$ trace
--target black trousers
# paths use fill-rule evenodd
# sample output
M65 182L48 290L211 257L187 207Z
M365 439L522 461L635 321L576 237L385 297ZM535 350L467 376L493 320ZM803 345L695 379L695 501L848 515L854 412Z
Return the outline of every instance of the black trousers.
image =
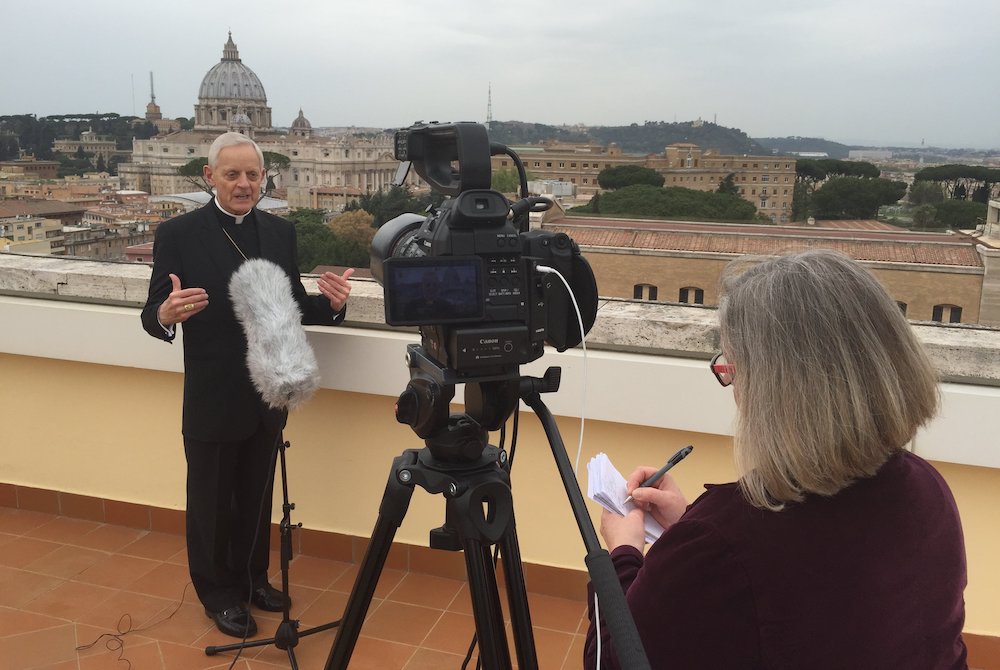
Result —
M268 428L263 423L255 434L245 440L230 442L207 442L184 438L187 463L186 526L188 562L192 582L203 605L211 611L221 611L247 600L249 590L267 582L274 468L281 430Z

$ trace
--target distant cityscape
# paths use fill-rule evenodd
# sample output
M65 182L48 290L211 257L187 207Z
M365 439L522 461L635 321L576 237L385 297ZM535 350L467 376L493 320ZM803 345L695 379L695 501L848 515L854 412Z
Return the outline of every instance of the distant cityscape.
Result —
M602 295L613 298L714 306L718 274L729 259L745 253L774 253L803 246L834 247L867 263L895 294L902 310L913 320L1000 325L999 179L990 171L1000 167L1000 152L938 148L854 147L817 138L751 138L741 131L699 119L683 123L649 122L620 127L549 126L491 119L484 120L492 141L508 145L521 157L533 193L550 196L555 206L532 224L565 232L578 241L595 270ZM8 253L49 254L104 260L151 263L154 232L161 221L207 203L211 196L197 177L212 140L224 131L235 131L253 138L267 155L280 156L259 206L282 216L311 210L327 221L364 196L391 188L397 171L392 132L381 128L314 128L303 110L285 126L275 126L262 82L243 62L231 33L223 46L221 59L205 72L191 118L165 119L156 100L154 80L150 75L150 99L142 119L106 114L0 118L0 249ZM832 177L851 173L847 166L869 164L874 176L901 189L890 201L906 194L927 166L957 164L987 171L982 178L960 178L936 191L957 200L958 189L979 200L968 231L958 234L946 228L911 231L893 224L933 223L934 206L903 202L885 217L841 215L822 222L804 214L800 202ZM602 173L621 169L646 170L665 189L684 189L709 195L726 192L748 203L747 214L727 219L614 212L616 193L601 185ZM492 157L494 177L515 171L510 157ZM405 185L415 192L429 188L412 170ZM823 175L810 177L799 168L806 164Z

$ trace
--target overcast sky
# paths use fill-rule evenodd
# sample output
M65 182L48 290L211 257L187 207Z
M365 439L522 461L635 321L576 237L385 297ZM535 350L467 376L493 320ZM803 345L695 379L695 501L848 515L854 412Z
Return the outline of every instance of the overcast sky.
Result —
M83 2L0 0L4 62L0 70L0 114L108 112L142 115L149 100L149 72L154 72L156 99L166 117L192 116L202 76L219 61L230 29L243 61L263 82L275 125L289 126L301 107L314 126L405 126L417 120L485 121L490 85L493 118L553 124L623 125L635 122L706 120L741 129L753 137L801 135L855 144L1000 148L1000 88L995 69L1000 60L1000 0L772 0L760 4L737 0L588 0L542 1L420 0L245 2L87 0Z

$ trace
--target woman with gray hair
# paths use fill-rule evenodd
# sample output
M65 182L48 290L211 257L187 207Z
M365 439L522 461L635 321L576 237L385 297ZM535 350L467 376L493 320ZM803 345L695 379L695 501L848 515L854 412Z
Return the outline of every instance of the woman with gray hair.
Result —
M966 564L959 513L947 484L931 465L907 449L917 429L935 414L938 402L936 373L899 309L877 280L856 262L832 251L814 250L777 258L738 260L726 267L719 315L722 352L712 360L711 371L723 386L732 386L738 411L733 450L740 479L734 483L708 486L690 507L669 474L654 487L639 486L656 468L640 467L630 475L627 486L639 506L624 517L605 511L600 526L653 668L882 669L966 669L966 650L962 637ZM644 514L650 514L667 529L644 555ZM598 654L591 593L591 624L585 648L586 668L596 667ZM618 667L607 633L602 634L601 668Z

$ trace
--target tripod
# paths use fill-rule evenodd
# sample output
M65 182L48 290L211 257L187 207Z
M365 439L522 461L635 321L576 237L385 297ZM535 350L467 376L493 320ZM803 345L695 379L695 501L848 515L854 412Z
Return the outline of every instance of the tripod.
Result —
M278 446L283 500L283 516L279 527L280 535L280 566L285 604L281 623L277 627L274 637L218 646L208 646L204 653L209 656L232 650L265 646L273 644L279 649L286 650L292 670L298 670L294 649L300 638L330 629L340 625L340 620L299 631L299 621L290 619L289 577L289 565L292 558L292 548L291 535L293 529L300 528L302 524L292 524L290 514L295 507L294 503L289 503L285 451L291 447L288 441L281 442L280 437Z
M559 389L560 369L550 367L543 379L506 376L467 382L466 399L467 414L447 415L448 404L454 393L454 381L425 356L418 345L407 346L412 380L397 402L397 420L409 424L425 440L426 448L406 450L393 461L373 533L324 670L346 670L397 528L402 524L415 485L446 498L445 524L429 533L431 548L463 552L483 670L509 670L512 666L490 546L497 545L501 552L517 665L522 670L537 670L538 665L516 532L507 453L488 444L488 428L499 429L521 398L541 419L588 552L586 562L602 604L623 668L648 670L649 666L608 553L601 548L553 418L539 394Z

